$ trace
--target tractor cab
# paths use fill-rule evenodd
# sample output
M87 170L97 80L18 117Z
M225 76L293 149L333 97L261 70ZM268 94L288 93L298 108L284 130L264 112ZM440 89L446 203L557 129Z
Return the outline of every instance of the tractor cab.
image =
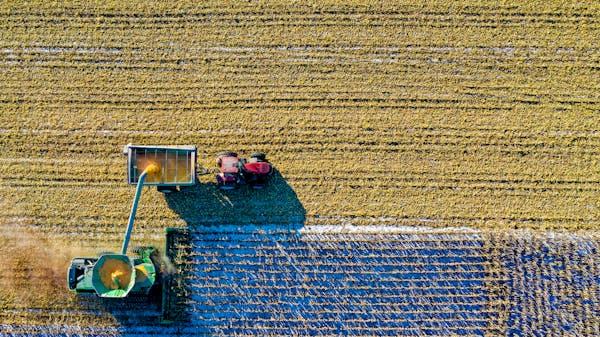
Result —
M234 174L235 174L239 173L239 169L240 161L238 157L228 156L227 157L223 157L221 160L221 169L223 173Z
M273 168L266 158L265 153L253 153L249 159L239 158L237 153L226 151L218 154L217 161L219 172L216 176L217 184L222 190L228 190L236 188L240 185L247 184L256 189L260 189L264 187L273 172Z
M219 187L224 190L228 190L236 188L241 183L239 174L240 172L241 161L236 152L222 152L218 154L217 161L217 165L219 169L219 172L216 177L217 183Z

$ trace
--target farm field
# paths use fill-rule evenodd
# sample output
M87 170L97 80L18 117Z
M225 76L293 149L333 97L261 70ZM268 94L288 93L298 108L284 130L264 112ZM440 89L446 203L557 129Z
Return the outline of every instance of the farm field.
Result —
M74 1L61 7L38 1L0 3L0 335L72 334L105 335L159 334L268 335L314 334L396 335L530 336L599 335L600 138L600 4L593 2L466 1L457 6L420 1L337 2L321 1L292 4L286 1L258 2L183 1L135 3ZM201 175L199 185L168 197L148 187L142 197L131 245L164 245L165 227L180 228L183 239L175 266L184 278L183 304L188 320L166 327L158 325L159 307L142 300L122 306L93 299L84 302L65 291L63 275L71 258L119 248L135 189L125 183L127 162L120 149L126 144L196 144L201 167L213 169L215 153L225 150L266 152L278 171L267 190L222 192L215 187L213 174Z
M597 318L600 241L597 236L565 235L550 237L524 231L490 235L464 229L436 229L391 226L375 227L306 226L298 232L275 226L254 227L218 226L183 230L172 245L177 254L172 260L178 276L178 298L173 301L172 311L177 319L172 325L159 325L161 313L156 303L138 299L127 300L126 304L89 298L79 300L58 291L51 302L37 307L16 302L7 304L0 317L4 323L0 327L5 333L32 335L43 333L60 335L89 334L97 336L133 335L314 335L335 336L346 333L357 336L443 336L452 335L475 336L523 336L534 332L558 336L565 332L580 336L596 336L600 331Z

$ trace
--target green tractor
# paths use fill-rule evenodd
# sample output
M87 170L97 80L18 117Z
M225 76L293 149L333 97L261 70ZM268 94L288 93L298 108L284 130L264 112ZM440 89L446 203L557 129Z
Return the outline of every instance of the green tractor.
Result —
M68 288L75 293L95 293L98 297L109 298L124 298L131 294L147 295L160 277L160 260L158 251L153 247L143 247L135 250L136 256L128 256L127 251L137 209L143 186L147 185L156 186L159 191L167 193L175 191L181 186L189 186L196 183L196 148L192 146L135 146L130 144L125 147L124 153L128 156L128 183L137 185L135 194L124 239L120 253L103 253L96 257L78 257L73 259L68 270L67 279ZM163 303L165 294L163 289Z

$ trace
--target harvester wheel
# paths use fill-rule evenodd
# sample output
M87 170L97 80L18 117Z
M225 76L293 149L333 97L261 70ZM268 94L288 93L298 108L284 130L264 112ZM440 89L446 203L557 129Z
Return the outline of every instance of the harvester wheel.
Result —
M256 153L252 153L250 157L253 158L257 159L259 161L266 161L266 154L261 152L254 152Z

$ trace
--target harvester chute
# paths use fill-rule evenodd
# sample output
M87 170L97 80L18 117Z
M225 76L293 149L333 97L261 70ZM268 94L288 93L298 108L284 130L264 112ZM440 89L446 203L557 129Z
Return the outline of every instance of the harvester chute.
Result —
M159 276L159 262L155 259L158 251L153 247L142 247L136 251L136 256L127 255L128 247L141 194L144 186L156 186L160 189L165 187L167 191L176 191L178 186L186 186L196 184L196 148L192 146L137 146L129 144L125 148L125 152L128 156L128 183L137 185L120 253L106 253L96 257L79 257L73 259L69 268L67 279L68 288L76 293L94 293L98 296L105 298L124 298L131 294L138 294L147 295Z

